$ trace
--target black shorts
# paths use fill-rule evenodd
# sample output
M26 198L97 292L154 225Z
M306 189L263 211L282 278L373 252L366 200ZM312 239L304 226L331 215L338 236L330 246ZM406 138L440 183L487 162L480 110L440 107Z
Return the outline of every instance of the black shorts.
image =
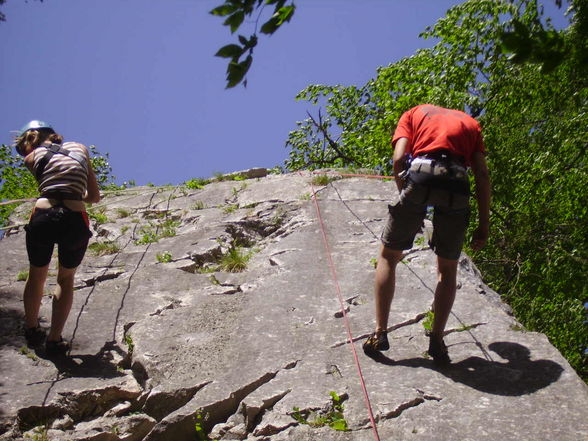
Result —
M382 234L382 242L386 247L396 250L405 250L411 248L416 234L421 230L428 206L434 206L433 223L433 235L429 244L436 254L441 257L452 260L458 259L462 249L470 213L467 196L455 194L442 189L436 189L409 182L401 193L400 202L393 206L389 206L389 219Z
M58 245L58 253L59 263L66 268L75 268L79 266L85 254L91 235L87 213L73 211L63 207L53 207L49 209L35 208L31 216L29 224L25 226L26 234L26 246L30 264L37 267L43 267L50 263L55 243Z

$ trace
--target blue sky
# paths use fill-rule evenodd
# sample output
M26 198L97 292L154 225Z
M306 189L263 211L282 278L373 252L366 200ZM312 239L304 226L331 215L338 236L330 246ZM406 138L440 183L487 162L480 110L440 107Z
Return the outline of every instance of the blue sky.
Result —
M207 13L222 0L105 0L92 2L81 0L46 0L42 3L35 1L9 0L1 9L8 19L0 27L0 143L11 144L13 132L32 119L41 119L51 123L66 139L96 146L101 153L108 153L118 183L133 180L138 184L178 184L195 177L208 178L219 172L225 173L249 168L282 165L288 153L284 145L289 131L294 130L296 121L304 119L311 105L293 100L297 93L310 84L362 84L374 76L378 66L386 65L433 43L418 38L419 33L442 16L448 8L461 1L448 0L299 0L293 21L269 38L261 35L246 88L225 89L226 60L213 56L220 47L235 40L220 19ZM239 32L249 37L251 29L245 24Z

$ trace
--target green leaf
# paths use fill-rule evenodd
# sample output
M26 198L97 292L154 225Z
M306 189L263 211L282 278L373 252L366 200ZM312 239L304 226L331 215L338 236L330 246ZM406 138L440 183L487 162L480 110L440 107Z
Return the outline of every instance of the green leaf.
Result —
M244 50L241 46L234 44L229 44L219 49L215 56L225 58L230 58L237 59L243 54Z
M262 25L261 30L260 28L261 33L270 35L274 33L284 22L290 21L295 11L295 7L296 6L292 5L279 8L267 22Z
M500 34L501 43L502 49L503 47L504 52L514 52L519 48L521 44L521 40L519 36L513 32L504 32Z
M239 63L234 61L230 62L227 69L227 88L231 88L242 82L249 69L251 65L252 61L252 57L250 54L244 61Z
M346 431L348 430L348 426L346 420L342 419L340 420L336 420L331 422L329 425L331 428L337 431Z
M260 32L264 34L269 35L273 34L279 27L280 26L278 23L279 21L277 17L272 17L272 18L263 24L260 30Z
M231 14L236 11L239 7L237 4L227 3L224 4L215 8L209 12L210 14L218 16L226 16Z
M239 35L239 41L243 46L244 49L250 49L254 48L257 44L257 37L254 33L248 40L245 36Z
M232 33L233 33L239 28L243 21L246 14L242 11L237 11L228 17L223 24L227 26L230 26L231 32Z
M289 5L291 6L280 7L278 11L278 13L280 20L280 24L282 24L285 22L289 22L293 16L295 11L296 7L295 5Z

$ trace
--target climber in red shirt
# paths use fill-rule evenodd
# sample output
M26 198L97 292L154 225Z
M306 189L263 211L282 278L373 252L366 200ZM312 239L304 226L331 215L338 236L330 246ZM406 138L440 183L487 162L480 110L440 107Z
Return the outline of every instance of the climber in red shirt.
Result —
M466 168L470 167L474 175L479 224L474 233L471 247L475 252L485 246L489 233L490 182L480 127L475 119L461 111L425 104L414 107L401 116L392 140L394 148L393 163L396 184L400 193L400 200L395 206L389 206L389 219L382 235L382 245L377 265L375 287L376 330L362 346L367 355L389 349L387 334L388 319L395 288L395 270L403 255L403 251L411 248L416 234L421 230L428 207L434 207L433 224L433 233L429 244L437 256L438 281L433 304L434 320L428 352L436 362L445 364L450 362L446 345L443 340L443 334L455 297L458 259L462 248L469 219L469 181Z

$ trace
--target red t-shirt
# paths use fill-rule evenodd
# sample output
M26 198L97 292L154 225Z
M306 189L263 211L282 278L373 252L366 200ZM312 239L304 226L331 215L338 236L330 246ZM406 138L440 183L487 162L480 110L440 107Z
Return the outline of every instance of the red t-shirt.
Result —
M406 153L415 156L428 152L433 152L440 149L447 149L465 159L466 165L470 165L473 153L477 151L484 153L485 149L482 138L480 126L475 119L463 112L444 108L428 104L423 104L410 109L402 115L394 133L392 144L395 145L398 139L405 137L409 140Z

